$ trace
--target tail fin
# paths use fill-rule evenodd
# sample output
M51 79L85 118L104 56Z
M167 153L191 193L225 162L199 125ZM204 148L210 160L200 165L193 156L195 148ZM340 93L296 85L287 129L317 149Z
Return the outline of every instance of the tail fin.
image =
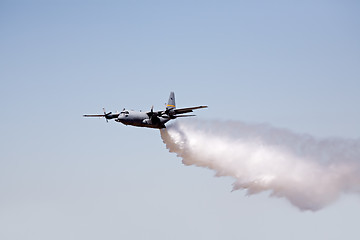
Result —
M169 98L168 103L166 107L167 110L176 108L175 101L175 96L174 92L171 92Z

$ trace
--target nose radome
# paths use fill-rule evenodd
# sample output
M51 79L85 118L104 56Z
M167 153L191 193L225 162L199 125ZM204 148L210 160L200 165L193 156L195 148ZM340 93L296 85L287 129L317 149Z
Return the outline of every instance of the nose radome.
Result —
M117 116L119 117L114 120L117 122L122 122L123 118L122 116Z

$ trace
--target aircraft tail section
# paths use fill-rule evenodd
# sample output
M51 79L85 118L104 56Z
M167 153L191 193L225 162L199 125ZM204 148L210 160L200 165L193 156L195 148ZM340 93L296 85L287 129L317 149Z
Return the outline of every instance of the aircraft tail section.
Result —
M166 107L167 110L174 109L176 108L175 101L175 96L174 92L171 92L169 98L168 103Z

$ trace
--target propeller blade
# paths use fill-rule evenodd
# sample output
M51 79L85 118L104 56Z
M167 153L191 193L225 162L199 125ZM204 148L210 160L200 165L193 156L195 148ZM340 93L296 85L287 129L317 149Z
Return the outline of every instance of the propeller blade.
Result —
M106 112L105 108L103 107L104 116L107 123L108 123L108 118L107 117L110 113L111 115L111 112L107 113Z

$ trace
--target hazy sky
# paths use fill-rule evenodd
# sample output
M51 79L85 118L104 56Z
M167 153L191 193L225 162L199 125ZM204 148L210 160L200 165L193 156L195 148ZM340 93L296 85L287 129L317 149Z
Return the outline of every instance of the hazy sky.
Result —
M359 138L360 123L360 2L350 1L72 1L0 1L0 101L1 105L0 146L0 239L256 239L359 239L358 223L360 212L359 195L345 195L333 204L317 212L301 212L282 199L270 198L268 192L247 197L244 191L231 192L232 178L215 178L213 170L184 166L176 155L169 153L162 141L158 130L129 127L113 122L106 123L103 119L83 119L83 113L101 113L103 107L110 111L120 110L124 107L137 110L162 109L171 91L175 91L177 107L205 104L210 108L198 112L198 119L235 120L256 123L265 123L322 138L326 137Z

